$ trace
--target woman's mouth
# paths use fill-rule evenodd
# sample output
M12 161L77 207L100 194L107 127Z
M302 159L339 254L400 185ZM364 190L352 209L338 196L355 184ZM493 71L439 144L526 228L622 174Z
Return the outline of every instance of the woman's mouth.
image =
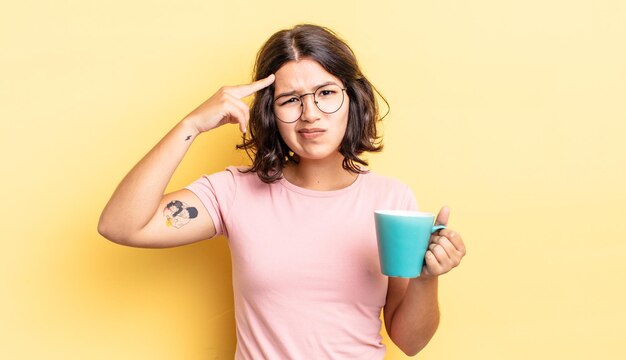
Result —
M298 134L304 138L307 139L311 139L316 138L324 134L326 130L325 129L315 128L305 129L307 128L298 130Z

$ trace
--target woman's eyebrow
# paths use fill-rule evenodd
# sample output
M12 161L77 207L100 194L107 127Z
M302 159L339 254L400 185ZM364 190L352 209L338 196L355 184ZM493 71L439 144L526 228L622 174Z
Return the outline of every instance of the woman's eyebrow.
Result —
M274 97L277 98L282 96L293 95L297 94L298 93L294 90L287 92L280 93ZM314 86L314 89L317 89L323 86L329 85L331 84L338 85L336 82L332 81L328 81L321 84Z

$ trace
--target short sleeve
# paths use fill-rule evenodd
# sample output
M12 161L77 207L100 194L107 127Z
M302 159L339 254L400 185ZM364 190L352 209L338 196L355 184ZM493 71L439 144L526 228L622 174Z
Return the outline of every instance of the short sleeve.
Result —
M415 197L413 192L410 187L409 187L405 185L405 193L402 202L402 209L405 210L414 211L418 211L418 205Z
M209 213L216 229L216 235L224 235L228 236L228 230L226 225L230 209L234 201L236 190L236 184L234 176L231 169L229 169L209 175L204 175L192 183L185 187L196 195Z

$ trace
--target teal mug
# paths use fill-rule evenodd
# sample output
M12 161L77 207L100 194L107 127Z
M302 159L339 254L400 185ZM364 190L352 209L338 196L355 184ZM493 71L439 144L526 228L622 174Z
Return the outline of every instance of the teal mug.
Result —
M435 216L433 213L413 211L387 210L378 210L374 212L379 255L382 273L388 276L407 278L419 277L423 266L425 254L429 244L430 237L436 231L447 227L443 225L433 225Z

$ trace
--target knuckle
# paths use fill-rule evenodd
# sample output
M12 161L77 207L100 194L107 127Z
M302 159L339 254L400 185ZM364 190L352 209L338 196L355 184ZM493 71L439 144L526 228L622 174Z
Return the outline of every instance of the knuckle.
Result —
M222 98L229 101L233 98L233 96L229 89L227 89L223 92L222 93Z
M225 105L229 102L228 99L227 95L224 93L220 93L218 97L218 100L221 105Z

